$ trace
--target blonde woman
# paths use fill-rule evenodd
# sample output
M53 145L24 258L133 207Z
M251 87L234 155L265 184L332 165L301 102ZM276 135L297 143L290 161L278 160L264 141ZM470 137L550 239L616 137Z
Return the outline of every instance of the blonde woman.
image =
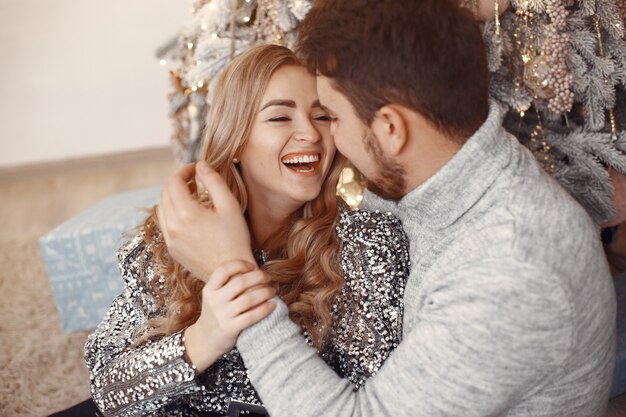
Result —
M271 312L271 298L276 294L287 303L292 319L302 327L303 341L315 346L324 359L357 388L378 369L386 357L400 343L403 293L408 271L407 241L398 221L389 215L349 209L336 198L336 184L345 159L336 151L331 136L329 118L317 97L315 77L309 74L289 49L273 45L256 46L231 62L218 81L204 137L202 158L225 179L246 217L257 265L240 260L203 276L195 276L174 261L164 244L155 207L140 232L121 248L118 255L125 288L95 332L88 339L85 350L93 401L104 416L158 415L167 416L223 415L245 405L263 416L261 401L249 382L243 361L234 347L238 333ZM208 198L199 192L199 201L210 205ZM160 202L175 206L176 201Z

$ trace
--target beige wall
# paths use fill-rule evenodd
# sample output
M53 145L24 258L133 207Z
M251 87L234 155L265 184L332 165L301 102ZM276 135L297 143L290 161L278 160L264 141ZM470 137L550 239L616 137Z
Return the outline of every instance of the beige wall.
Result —
M189 0L0 0L0 166L12 166L168 146L171 127L167 114L168 74L155 57L154 51L177 32L189 14Z

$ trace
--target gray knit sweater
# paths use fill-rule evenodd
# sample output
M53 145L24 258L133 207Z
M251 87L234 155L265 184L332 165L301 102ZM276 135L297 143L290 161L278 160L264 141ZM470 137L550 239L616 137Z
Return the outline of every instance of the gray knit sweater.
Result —
M531 154L501 128L501 112L493 103L488 119L453 158L431 178L396 204L369 196L368 209L376 208L395 213L402 221L410 240L411 272L406 288L403 340L377 373L357 391L349 382L338 377L302 339L299 327L288 320L286 306L282 302L270 316L242 333L237 344L254 385L272 417L317 416L465 416L604 416L614 363L615 299L611 278L599 238L598 229L583 209L540 168Z

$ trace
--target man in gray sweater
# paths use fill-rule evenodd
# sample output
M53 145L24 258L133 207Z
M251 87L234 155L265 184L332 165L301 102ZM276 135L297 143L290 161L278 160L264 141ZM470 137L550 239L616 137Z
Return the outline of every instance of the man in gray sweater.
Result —
M481 34L471 17L447 0L334 1L319 3L302 24L299 47L307 63L318 73L318 97L333 119L332 129L337 146L368 178L371 192L366 197L366 208L392 212L401 219L411 242L411 272L405 293L403 340L377 373L357 391L347 380L340 379L302 339L299 326L290 321L285 304L278 300L273 314L241 333L237 345L256 388L272 417L317 416L604 416L614 361L615 302L611 278L599 238L599 230L582 208L543 171L531 153L501 127L501 110L488 100L488 72ZM225 233L205 244L222 247L237 244L236 233Z

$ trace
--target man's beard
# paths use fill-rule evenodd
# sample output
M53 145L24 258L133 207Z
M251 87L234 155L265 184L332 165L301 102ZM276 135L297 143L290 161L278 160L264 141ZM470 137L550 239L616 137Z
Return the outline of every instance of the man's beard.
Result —
M363 139L366 151L373 155L377 165L378 171L376 175L371 178L367 178L366 185L367 189L385 199L398 202L405 194L406 187L405 176L405 170L398 164L385 157L383 153L377 138L372 131L369 131Z

